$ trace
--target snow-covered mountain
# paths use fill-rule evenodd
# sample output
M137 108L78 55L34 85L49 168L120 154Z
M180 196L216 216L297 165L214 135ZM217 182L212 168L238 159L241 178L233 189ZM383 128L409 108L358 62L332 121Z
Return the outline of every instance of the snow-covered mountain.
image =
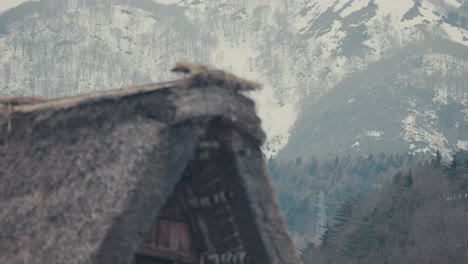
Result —
M336 155L404 152L417 153L433 153L438 149L447 156L455 150L467 147L468 129L467 105L468 101L468 53L466 47L443 39L432 39L401 49L390 57L374 62L366 69L345 78L329 92L313 103L306 103L287 146L280 155L286 157L332 154Z
M257 101L269 139L264 149L270 156L284 148L283 155L302 155L335 151L348 152L384 151L385 143L392 142L392 151L421 151L439 148L448 153L453 146L467 146L466 122L468 118L467 81L468 28L466 20L468 4L456 0L221 0L42 0L35 2L28 2L0 14L0 88L2 94L62 96L174 78L168 70L176 60L184 58L217 66L265 84L264 92L252 95ZM397 114L385 116L392 125L377 125L383 115L370 116L358 125L350 125L337 117L342 117L347 121L367 115L349 111L385 111L389 91L393 97L392 102L406 101ZM318 133L307 127L324 120L332 124L326 132ZM325 142L334 136L342 137L326 148ZM425 99L418 100L417 93L425 90ZM453 106L459 114L456 118L448 109ZM338 133L351 126L358 128L342 134ZM351 110L343 106L359 105ZM445 115L450 115L451 121L447 123ZM369 77L356 82L359 76ZM371 147L371 142L376 142L378 147ZM413 57L412 49L418 51Z
M424 152L433 153L439 148L446 156L458 148L466 148L468 141L467 111L468 85L468 25L464 17L468 17L468 2L446 1L330 1L327 7L311 1L308 11L314 17L300 32L314 35L308 41L317 56L313 65L323 65L310 76L314 87L320 87L319 83L323 82L321 91L329 91L316 101L316 95L306 95L301 104L302 110L288 145L282 154L288 157L294 156L358 153L363 154L381 152Z

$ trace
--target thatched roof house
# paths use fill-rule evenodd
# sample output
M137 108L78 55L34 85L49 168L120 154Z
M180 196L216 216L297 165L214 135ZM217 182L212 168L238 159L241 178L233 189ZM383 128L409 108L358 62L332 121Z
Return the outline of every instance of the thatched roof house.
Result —
M276 203L260 148L265 136L262 131L251 100L232 90L214 86L181 88L187 82L181 81L136 87L38 103L4 107L0 124L0 263L48 263L114 263L165 264L216 263L295 264L299 262Z

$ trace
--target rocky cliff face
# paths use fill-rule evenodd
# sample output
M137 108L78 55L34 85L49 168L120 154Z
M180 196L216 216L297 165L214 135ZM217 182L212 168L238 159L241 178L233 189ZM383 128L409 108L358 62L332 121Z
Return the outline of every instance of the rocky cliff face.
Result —
M183 58L210 64L265 83L266 90L255 95L269 140L264 149L268 155L275 155L283 148L283 156L344 152L405 151L424 152L439 148L448 153L455 147L467 146L466 122L468 118L467 87L467 50L466 9L460 0L417 0L326 0L322 1L300 0L212 1L204 0L101 0L44 0L36 2L27 2L0 15L0 93L19 95L32 94L56 97L174 78L167 71L176 60Z

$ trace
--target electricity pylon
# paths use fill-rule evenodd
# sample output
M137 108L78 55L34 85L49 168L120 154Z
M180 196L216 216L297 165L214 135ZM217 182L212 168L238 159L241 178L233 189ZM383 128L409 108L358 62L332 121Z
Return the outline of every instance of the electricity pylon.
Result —
M323 236L326 230L326 223L327 219L326 214L325 195L322 189L319 193L318 198L318 202L316 208L317 208L317 212L316 233L316 241L320 243Z

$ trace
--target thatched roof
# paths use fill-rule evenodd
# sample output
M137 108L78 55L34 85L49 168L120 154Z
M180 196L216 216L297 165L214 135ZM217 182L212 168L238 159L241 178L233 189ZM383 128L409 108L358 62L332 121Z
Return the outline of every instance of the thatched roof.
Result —
M131 263L147 232L190 162L198 157L200 142L214 133L222 147L233 154L228 161L230 167L241 180L241 198L246 201L238 218L246 236L252 236L246 243L252 262L258 264L299 263L278 208L260 148L265 138L252 101L246 97L223 87L202 87L182 88L184 80L165 83L135 87L25 105L12 105L0 121L0 263L49 263ZM212 132L220 127L222 131Z

